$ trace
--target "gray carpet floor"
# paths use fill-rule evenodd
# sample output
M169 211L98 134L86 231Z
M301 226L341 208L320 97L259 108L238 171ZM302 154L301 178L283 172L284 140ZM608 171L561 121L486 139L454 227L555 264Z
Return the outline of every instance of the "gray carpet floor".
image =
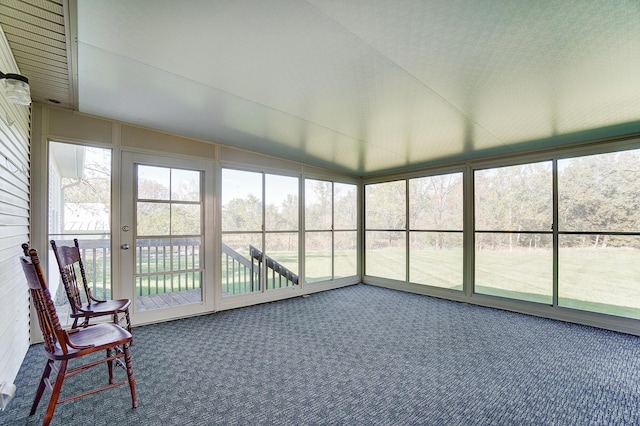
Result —
M640 425L640 341L638 337L576 325L364 285L357 285L313 295L181 320L135 328L132 354L140 407L131 410L128 387L120 387L57 406L52 425L261 425ZM41 345L31 346L16 381L18 392L6 412L0 412L0 424L41 424L48 397L46 393L35 416L27 417L44 361ZM62 395L86 387L88 383L106 379L106 368L102 365L65 382Z

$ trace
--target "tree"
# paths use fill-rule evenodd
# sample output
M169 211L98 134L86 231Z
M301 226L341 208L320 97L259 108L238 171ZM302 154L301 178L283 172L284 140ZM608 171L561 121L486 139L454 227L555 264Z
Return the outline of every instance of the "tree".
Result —
M335 229L357 229L357 186L352 184L334 183L334 223Z
M327 181L320 181L307 179L305 187L305 229L322 230L331 229L332 219L331 215L332 211L332 183Z
M258 232L262 231L262 201L254 195L250 193L243 198L234 198L222 207L222 227L223 231L253 231Z
M410 230L463 230L463 212L462 173L450 174L411 179L409 183L410 191ZM436 247L440 249L444 248L444 234L440 232L433 233ZM413 232L411 236L417 237L417 233Z
M401 231L406 230L406 180L367 185L365 189L365 201L366 207L365 222L367 230L379 230L378 235L383 235L387 238L374 241L370 238L367 239L367 244L369 248L379 248L385 246L392 246L397 239L400 238L400 233L392 231L396 230Z
M493 248L498 248L504 246L511 250L515 247L537 247L548 239L539 234L522 233L522 231L532 231L547 232L551 230L552 216L552 185L551 162L542 162L513 166L496 168L476 171L474 175L475 209L475 229L486 231L512 231L506 234L493 233L484 235L476 239L483 244L487 244Z
M570 240L574 244L606 247L608 245L639 245L635 239L623 236L609 236L607 232L636 231L640 225L640 151L634 150L569 159L560 161L559 184L559 209L560 231L587 232L602 232L602 235L576 237Z

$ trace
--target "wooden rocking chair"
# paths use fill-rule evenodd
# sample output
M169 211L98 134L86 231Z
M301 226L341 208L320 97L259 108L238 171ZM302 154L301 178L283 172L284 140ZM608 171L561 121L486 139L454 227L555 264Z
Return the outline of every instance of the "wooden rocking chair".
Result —
M79 319L83 320L80 326L87 327L90 319L102 316L112 316L114 323L122 325L131 333L132 332L129 311L130 299L101 300L94 297L88 284L84 265L81 256L78 240L74 238L74 246L57 246L55 239L50 242L59 267L61 277L71 309L71 316L74 320L72 327L77 328ZM81 284L86 297L86 304L82 299L80 293ZM123 313L123 318L118 317Z
M138 405L129 347L132 339L131 333L116 324L110 323L102 323L83 328L63 330L61 326L43 274L37 251L29 248L27 244L22 244L24 255L20 258L44 340L44 348L47 361L36 392L30 415L34 415L46 386L52 393L42 425L48 425L52 418L57 404L71 400L128 383L130 388L132 405L134 409ZM63 380L102 363L107 363L108 371L108 384L98 388L60 399ZM67 370L67 362L102 350L106 350L106 357L96 360L94 356L85 364ZM125 369L128 380L114 384L113 369L113 362ZM55 381L51 382L49 378L52 371L57 372Z

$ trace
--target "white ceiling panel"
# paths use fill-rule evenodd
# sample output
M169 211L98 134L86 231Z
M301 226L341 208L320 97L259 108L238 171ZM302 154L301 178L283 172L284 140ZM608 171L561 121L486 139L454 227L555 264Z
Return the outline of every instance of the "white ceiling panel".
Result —
M211 135L216 134L215 141L225 144L298 161L303 161L344 171L350 171L362 166L364 149L369 149L369 160L384 164L390 161L399 166L404 164L404 157L380 147L365 147L365 143L347 135L238 96L184 78L80 43L79 55L87 59L80 64L79 90L86 96L83 105L84 111L99 116L105 116L148 127L206 140L212 140ZM135 93L137 96L116 96L123 93ZM119 73L120 69L127 69L127 74Z
M575 132L637 120L640 115L640 3L635 1L609 2L586 2L582 0L529 2L489 0L471 2L466 0L416 0L399 2L358 0L346 2L335 0L310 0L317 7L449 102L465 116L505 143L523 142L552 136L557 133Z
M48 86L60 93L78 84L78 104L71 107L83 112L363 176L450 161L640 132L640 2L633 0L610 2L574 0L518 1L506 0L239 0L232 1L174 0L69 0L72 11L77 4L77 20L68 21L77 31L77 81L65 81L65 73L51 73ZM69 58L69 28L55 38L51 30L60 26L61 19L42 20L53 16L51 10L33 11L35 0L7 0L12 10L29 9L42 30L31 38L52 51L37 60L20 48L15 57L27 76L64 47ZM47 84L34 75L34 100ZM22 36L14 29L11 44ZM47 33L52 41L43 43Z

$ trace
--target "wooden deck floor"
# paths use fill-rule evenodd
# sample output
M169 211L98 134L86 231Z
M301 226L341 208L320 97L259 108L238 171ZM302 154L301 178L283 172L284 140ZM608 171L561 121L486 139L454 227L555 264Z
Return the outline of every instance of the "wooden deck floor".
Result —
M136 311L140 312L157 309L179 306L189 304L200 303L202 300L202 293L200 289L196 289L194 290L189 290L145 296L137 296L135 301L136 305Z

